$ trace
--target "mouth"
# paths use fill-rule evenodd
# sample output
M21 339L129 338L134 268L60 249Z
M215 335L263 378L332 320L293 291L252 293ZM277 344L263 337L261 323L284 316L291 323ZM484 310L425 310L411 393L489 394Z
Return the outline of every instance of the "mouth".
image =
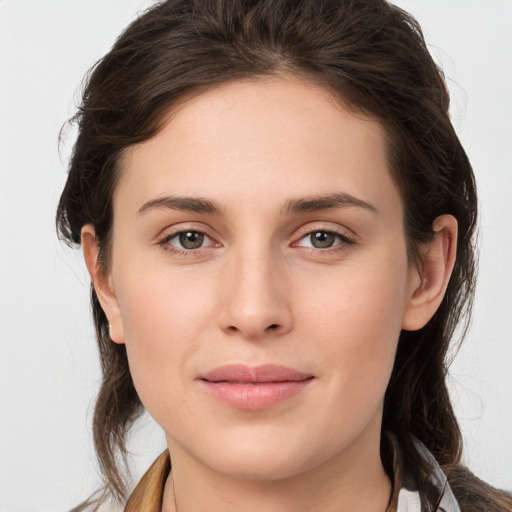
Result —
M297 395L306 389L314 379L314 375L308 374L284 366L268 364L254 367L243 365L227 365L221 366L199 376L198 379L211 396L233 408L245 410L260 410L272 407Z

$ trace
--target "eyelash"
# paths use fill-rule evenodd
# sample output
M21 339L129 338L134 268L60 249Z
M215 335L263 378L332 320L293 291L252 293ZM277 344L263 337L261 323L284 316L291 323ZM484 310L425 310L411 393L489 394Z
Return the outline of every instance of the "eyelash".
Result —
M314 234L321 234L333 236L339 242L331 246L323 248L313 247L306 247L302 246L304 249L316 254L320 253L325 254L346 250L349 246L354 244L357 242L352 238L348 237L347 235L334 230L324 229L313 229L303 234L298 240L291 245L297 247L302 247L297 243L310 237Z
M355 244L356 241L346 235L334 230L324 229L313 229L301 235L299 239L291 245L294 247L301 247L309 252L317 254L320 253L326 254L346 250L348 246ZM189 256L196 252L209 247L217 247L221 244L217 242L205 232L197 229L185 229L165 235L158 243L162 248L175 254ZM211 245L204 247L203 246L193 249L181 248L169 243L170 241L187 233L192 233L203 236L213 242ZM333 236L338 239L339 242L332 246L323 248L311 247L306 247L298 245L299 242L316 233L320 233Z

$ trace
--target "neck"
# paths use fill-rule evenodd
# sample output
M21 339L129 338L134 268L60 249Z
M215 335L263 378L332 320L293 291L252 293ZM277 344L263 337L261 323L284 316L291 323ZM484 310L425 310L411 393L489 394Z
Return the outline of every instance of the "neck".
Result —
M171 450L173 466L173 474L167 479L162 512L260 512L264 510L268 512L385 512L391 493L391 484L380 459L380 442L369 443L364 435L364 439L359 439L341 453L305 472L278 480L254 480L234 477L217 472L203 465L175 446Z

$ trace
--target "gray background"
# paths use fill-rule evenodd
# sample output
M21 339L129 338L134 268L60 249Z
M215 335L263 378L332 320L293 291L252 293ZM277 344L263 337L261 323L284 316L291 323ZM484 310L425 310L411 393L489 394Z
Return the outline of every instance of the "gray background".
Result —
M65 180L65 165L75 133L65 130L60 155L57 140L61 126L74 110L74 98L84 72L107 51L116 36L141 8L151 5L149 0L0 0L0 511L5 512L55 511L68 509L96 487L97 480L88 424L98 377L98 364L88 305L88 280L80 253L59 245L54 232L54 211ZM472 329L452 367L451 388L465 439L464 459L477 474L495 485L512 489L512 310L510 297L512 292L512 88L512 0L402 0L395 2L416 15L422 25L432 52L445 70L452 93L452 118L475 169L480 191L481 269ZM147 418L134 433L135 479L164 446L163 435Z

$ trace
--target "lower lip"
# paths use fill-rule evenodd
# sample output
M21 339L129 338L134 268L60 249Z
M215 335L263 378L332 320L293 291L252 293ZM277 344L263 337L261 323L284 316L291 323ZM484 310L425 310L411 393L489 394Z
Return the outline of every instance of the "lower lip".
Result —
M300 381L270 382L253 384L247 383L219 382L201 381L205 387L215 398L236 409L249 410L255 411L270 408L300 393L311 383L313 379L307 379Z

